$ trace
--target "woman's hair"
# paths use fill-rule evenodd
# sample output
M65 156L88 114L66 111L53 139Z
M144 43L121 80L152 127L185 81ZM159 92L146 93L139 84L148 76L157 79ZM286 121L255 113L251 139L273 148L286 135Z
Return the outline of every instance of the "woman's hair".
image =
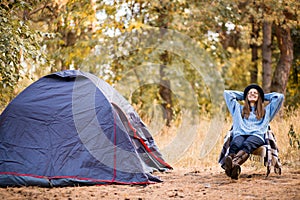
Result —
M255 111L256 117L258 120L264 117L265 113L265 111L262 99L259 93L258 98L258 99L255 106ZM249 116L251 111L250 107L250 103L248 99L249 98L245 98L244 106L242 112L242 117L248 119Z

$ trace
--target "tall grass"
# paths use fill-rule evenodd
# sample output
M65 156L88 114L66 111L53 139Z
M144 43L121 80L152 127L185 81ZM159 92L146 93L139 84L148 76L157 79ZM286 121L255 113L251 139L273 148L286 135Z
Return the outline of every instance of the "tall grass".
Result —
M176 162L170 163L173 167L183 168L187 167L190 168L207 167L211 167L218 166L218 161L219 155L223 146L224 138L231 126L231 118L225 119L222 128L222 130L218 139L210 152L206 156L202 157L200 155L200 150L202 146L205 135L211 124L209 118L208 120L204 115L201 119L201 130L197 130L197 135L192 144L185 152L182 152L182 155L178 156L179 158ZM287 109L282 109L281 111L274 119L270 124L271 128L274 132L277 143L279 150L279 155L281 162L284 166L292 167L296 168L300 166L300 150L296 147L292 147L290 146L288 133L290 129L290 125L293 125L294 130L300 140L300 109L292 111L288 111ZM165 146L172 142L172 139L177 133L175 125L167 128L166 127L161 130L161 133L153 136L155 140L160 149L165 148ZM253 165L254 160L244 163L248 165ZM257 164L262 166L262 162Z

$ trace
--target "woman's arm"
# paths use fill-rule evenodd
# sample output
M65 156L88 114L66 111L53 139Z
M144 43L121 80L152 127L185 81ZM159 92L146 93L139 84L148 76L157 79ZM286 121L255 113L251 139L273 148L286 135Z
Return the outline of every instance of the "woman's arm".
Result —
M237 102L243 100L244 100L243 93L244 92L239 91L229 90L225 90L224 93L224 98L228 108L231 114L232 114L232 116L235 111L238 105L239 106L241 105Z
M284 95L280 93L274 92L270 93L268 93L264 95L266 101L269 101L269 103L266 108L267 109L269 109L270 113L270 122L273 119L276 114L280 109L281 106L284 99Z

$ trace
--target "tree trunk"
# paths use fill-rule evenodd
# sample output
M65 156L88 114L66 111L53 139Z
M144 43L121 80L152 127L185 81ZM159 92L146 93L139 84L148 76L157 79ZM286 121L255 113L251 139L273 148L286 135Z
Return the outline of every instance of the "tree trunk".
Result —
M165 71L166 67L169 62L169 53L166 51L160 55L160 60L164 63L160 65L160 78L159 93L163 100L163 103L161 104L164 110L164 117L166 120L166 125L169 127L173 117L173 113L172 106L173 108L172 101L172 97L170 81L166 77Z
M258 62L257 64L258 56L258 51L259 47L257 43L258 42L259 32L259 24L257 24L256 20L255 22L253 17L251 17L252 28L251 37L251 41L252 41L250 45L251 51L251 57L252 55L251 62L252 60L250 72L251 78L251 83L256 83L258 79Z
M160 59L162 63L160 66L160 79L159 94L163 100L162 104L161 104L164 110L164 119L166 119L166 125L169 126L173 118L173 109L172 96L170 80L167 79L166 74L166 68L168 65L170 61L169 60L169 53L165 50L164 52L160 54ZM162 3L162 7L160 8L158 20L157 24L160 29L161 38L164 38L163 37L168 30L169 16L168 17L169 10L168 3L164 2L160 2Z
M290 69L292 65L293 57L293 44L291 39L290 28L285 24L283 25L275 25L275 31L278 44L280 51L280 57L275 70L273 78L271 87L271 91L276 91L285 94L289 75Z
M263 68L262 74L263 72L262 86L265 92L268 93L270 92L272 80L272 51L271 47L272 43L272 22L268 21L265 20L263 23L263 36L262 55L262 70Z

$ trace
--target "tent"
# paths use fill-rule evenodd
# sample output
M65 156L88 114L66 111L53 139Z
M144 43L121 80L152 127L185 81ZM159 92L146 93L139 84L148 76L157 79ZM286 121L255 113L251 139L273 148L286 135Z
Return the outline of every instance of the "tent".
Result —
M153 175L153 171L164 171L172 168L163 158L148 129L131 105L110 85L92 74L76 70L67 70L45 76L32 84L22 92L5 108L0 117L0 186L41 186L45 187L106 184L147 184L161 182L159 178Z

